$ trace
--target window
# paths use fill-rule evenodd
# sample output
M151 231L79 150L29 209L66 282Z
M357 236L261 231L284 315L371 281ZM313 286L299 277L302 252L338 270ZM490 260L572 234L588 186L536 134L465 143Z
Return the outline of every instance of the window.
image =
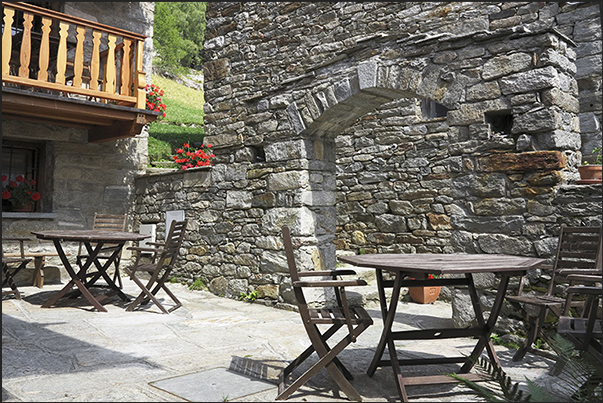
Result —
M510 112L502 111L495 112L485 112L485 122L490 125L490 129L493 136L503 136L512 134L513 117Z
M446 117L448 110L445 106L440 104L435 101L428 99L421 99L421 110L423 119L428 120L430 119Z
M39 200L33 200L33 211L39 212L44 211L44 205L48 195L44 188L44 174L42 170L44 166L44 159L45 147L44 143L36 142L18 141L2 139L2 188L3 192L2 205L2 211L14 211L16 204L15 197L19 192L14 190L11 186L11 180L13 184L17 183L21 186L25 186L29 183L31 188L29 194L37 192L41 196Z

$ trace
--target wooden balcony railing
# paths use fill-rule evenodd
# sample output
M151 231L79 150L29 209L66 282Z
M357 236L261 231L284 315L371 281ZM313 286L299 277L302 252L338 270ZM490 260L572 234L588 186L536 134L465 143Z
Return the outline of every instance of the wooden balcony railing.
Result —
M110 103L142 109L146 108L145 76L143 69L143 47L145 36L24 3L2 2L3 14L2 55L2 76L3 86L9 85L31 87L43 91L82 97L88 100L105 103Z

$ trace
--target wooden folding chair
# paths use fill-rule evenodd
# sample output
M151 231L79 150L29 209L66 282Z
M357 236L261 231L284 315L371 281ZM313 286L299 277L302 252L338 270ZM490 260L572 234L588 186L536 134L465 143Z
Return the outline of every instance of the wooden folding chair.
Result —
M326 368L341 389L351 400L362 401L361 397L350 383L353 377L336 356L374 322L363 307L349 307L344 287L351 286L363 286L368 284L363 280L347 280L337 279L341 275L356 275L354 270L314 271L297 271L289 228L285 225L282 229L285 250L293 287L300 315L310 341L311 345L284 369L280 375L277 400L285 400L300 387L318 373L322 368ZM333 287L336 298L337 306L318 309L309 307L305 299L303 289L310 287ZM309 369L286 387L286 383L293 371L309 357L315 351L320 359ZM326 342L343 326L347 326L347 333L335 346L331 347ZM332 278L327 280L306 280L307 277L328 277ZM323 334L317 326L324 324L331 325Z
M135 283L140 287L142 291L134 301L126 307L126 311L133 311L136 307L146 305L149 301L153 301L162 312L167 314L182 306L181 302L177 298L166 285L166 282L169 278L183 241L187 224L187 220L181 221L172 221L165 243L154 242L155 247L131 247L127 249L137 251L137 256L134 265L125 269L126 272ZM157 292L161 289L173 300L175 305L168 309L163 306L156 297ZM150 263L143 263L141 259L143 252L152 252L152 258ZM150 278L145 285L137 275L141 271L149 274Z
M93 224L93 229L97 230L116 231L126 231L127 215L121 215L103 214L95 213ZM110 257L118 246L119 245L108 244L104 244L97 258L100 260L105 260ZM120 286L118 287L123 289L123 284L120 276L119 267L122 252L120 250L119 254L114 262L114 276L113 281ZM83 250L83 243L79 244L76 260L77 265L81 268L89 257L87 251ZM100 276L100 273L96 272L91 272L86 275L92 279L86 282L94 283Z
M506 297L507 301L520 313L528 325L528 332L523 344L514 355L513 361L521 360L527 352L546 357L553 358L547 352L531 347L540 335L546 338L543 332L543 326L549 313L553 314L556 318L560 317L567 299L560 295L558 288L562 285L573 285L580 280L574 277L571 281L568 276L572 274L593 275L601 277L601 265L600 260L602 236L600 227L577 227L561 226L556 256L552 268L551 279L548 289L544 294L532 293L523 293L523 279L522 277L517 295ZM569 307L579 307L583 306L583 301L573 301L570 297L567 301ZM530 315L527 305L534 307L538 315Z
M16 299L21 299L21 294L18 289L14 281L14 277L32 260L31 258L11 257L5 257L2 250L2 276L3 274L2 288L8 287L12 290L8 291L2 291L2 295L14 294Z
M602 346L601 340L603 336L602 325L602 319L598 317L599 303L603 297L603 289L601 285L602 278L599 276L568 275L571 280L599 283L599 286L573 286L568 288L568 300L574 295L579 294L586 295L586 299L582 313L579 317L575 317L570 314L570 304L566 304L563 314L559 318L557 330L559 334L563 335L572 341L580 351L589 351L603 363Z
M571 280L596 283L599 285L591 286L584 285L568 287L567 291L568 293L564 310L558 321L556 332L572 342L578 351L583 352L587 352L603 364L603 325L602 320L599 316L600 304L603 298L603 289L601 286L601 276L597 276L577 275L573 274L568 276ZM574 316L570 311L570 302L574 295L579 295L586 296L584 307L580 316ZM552 375L559 375L567 364L567 357L560 356L551 371ZM602 381L595 375L593 379L587 379L580 388L586 387L588 382L594 380L599 383Z

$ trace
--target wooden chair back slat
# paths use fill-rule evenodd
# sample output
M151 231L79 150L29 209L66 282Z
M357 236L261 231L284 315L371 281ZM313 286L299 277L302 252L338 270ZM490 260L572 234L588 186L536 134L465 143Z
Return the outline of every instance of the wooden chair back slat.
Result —
M103 214L95 213L93 225L93 229L105 230L118 231L125 231L126 227L127 219L127 215L121 215Z
M184 234L187 226L187 221L174 221L171 226L165 243L164 250L157 262L158 265L157 270L171 268L177 257L184 238Z

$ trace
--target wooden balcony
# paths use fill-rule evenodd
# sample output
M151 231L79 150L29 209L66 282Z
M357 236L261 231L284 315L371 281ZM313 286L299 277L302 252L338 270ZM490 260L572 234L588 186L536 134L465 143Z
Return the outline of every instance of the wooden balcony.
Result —
M145 74L143 70L143 48L145 36L20 2L2 2L3 14L2 55L2 119L14 119L55 125L88 128L88 141L93 142L106 141L138 135L144 124L154 121L162 113L146 110Z

